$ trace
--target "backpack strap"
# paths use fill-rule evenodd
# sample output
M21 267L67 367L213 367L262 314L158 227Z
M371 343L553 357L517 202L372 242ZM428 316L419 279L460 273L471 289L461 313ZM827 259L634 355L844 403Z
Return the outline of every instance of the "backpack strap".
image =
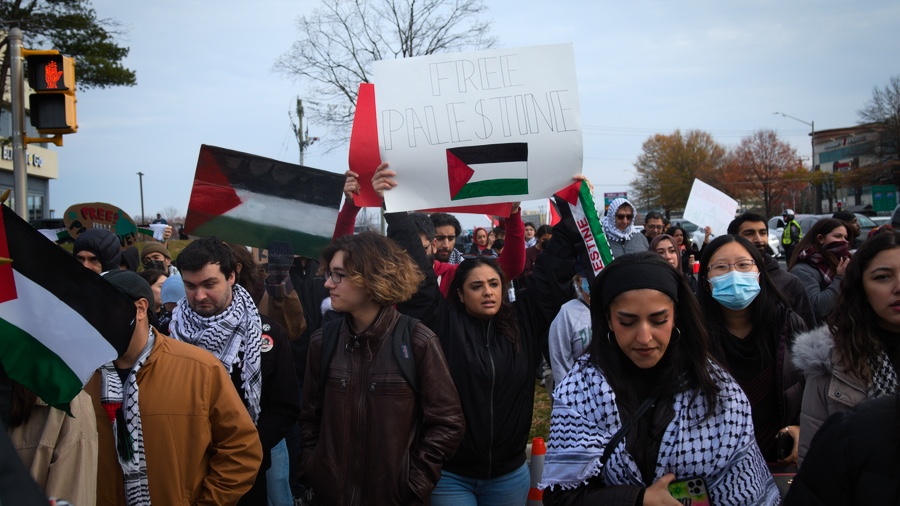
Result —
M395 358L399 366L401 373L416 395L419 394L414 354L411 342L411 337L419 320L401 313L399 319L394 329L392 336L392 345Z
M621 441L625 437L631 426L633 420L636 420L643 416L653 405L656 401L658 397L653 397L645 399L635 412L633 416L623 422L622 426L612 437L603 452L600 463L600 469L604 468L607 462L615 449Z

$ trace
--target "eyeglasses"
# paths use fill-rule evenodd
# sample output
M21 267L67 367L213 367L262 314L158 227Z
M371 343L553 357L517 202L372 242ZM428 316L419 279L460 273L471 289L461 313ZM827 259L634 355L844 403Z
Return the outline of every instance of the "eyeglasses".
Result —
M616 217L617 220L628 221L633 221L634 215L632 214L617 214Z
M649 230L657 230L661 231L663 229L663 225L645 225L645 228Z
M734 263L720 262L713 264L708 267L708 272L716 275L728 273L733 268L740 272L748 272L752 270L755 264L754 260L743 259L745 260L740 260Z
M447 241L452 242L456 239L456 235L435 235L434 239L439 242L443 242Z
M346 274L330 271L325 271L326 276L331 278L332 281L336 284L340 284L343 278L345 278L349 276Z

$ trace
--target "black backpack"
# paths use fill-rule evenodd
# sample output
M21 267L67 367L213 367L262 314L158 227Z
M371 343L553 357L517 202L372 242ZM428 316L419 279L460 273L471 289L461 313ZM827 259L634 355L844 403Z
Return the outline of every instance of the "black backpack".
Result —
M410 339L414 329L419 320L400 313L399 319L390 338L394 356L400 369L402 375L414 392L419 395L414 354L410 343ZM337 318L324 323L322 327L323 344L319 378L319 396L323 398L325 386L327 382L330 363L338 346L340 338L340 327L345 318Z

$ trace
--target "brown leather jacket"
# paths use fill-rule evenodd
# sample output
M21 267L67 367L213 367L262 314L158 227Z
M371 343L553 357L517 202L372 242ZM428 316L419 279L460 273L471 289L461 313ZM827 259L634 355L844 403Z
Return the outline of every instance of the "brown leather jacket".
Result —
M301 420L302 453L300 465L306 480L313 488L317 499L323 504L353 505L358 504L428 504L430 495L439 478L443 463L452 456L464 434L465 424L458 396L437 337L421 323L417 324L411 337L419 390L418 395L405 380L393 354L391 336L400 314L392 308L385 308L371 328L360 336L351 336L346 321L342 322L338 344L330 363L325 389L319 388L323 341L321 329L311 337L305 381Z

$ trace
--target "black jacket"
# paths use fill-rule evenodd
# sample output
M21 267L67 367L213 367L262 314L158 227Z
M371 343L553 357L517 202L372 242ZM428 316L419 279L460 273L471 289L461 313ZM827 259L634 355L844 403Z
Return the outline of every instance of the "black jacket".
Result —
M794 505L847 505L851 504L882 505L900 505L900 417L898 413L899 396L894 395L871 400L857 406L851 411L838 413L830 417L815 435L808 452L798 473L795 477L783 504L787 506Z
M549 326L562 304L568 300L568 288L575 273L572 242L562 226L554 227L553 237L537 260L532 275L517 280L521 287L513 304L520 336L516 345L497 332L495 319L483 320L473 317L442 296L437 284L432 262L426 257L416 230L407 214L386 214L389 225L388 235L409 251L426 277L420 290L411 300L397 306L401 312L420 319L438 335L460 398L466 422L466 433L454 457L444 465L443 470L471 478L488 479L507 474L525 463L525 450L532 420L536 369L541 359L541 339L546 339Z
M797 276L781 268L777 260L772 255L764 255L766 266L766 270L770 278L789 303L789 307L803 319L808 329L815 328L817 325L815 316L808 296L805 288L803 284Z

